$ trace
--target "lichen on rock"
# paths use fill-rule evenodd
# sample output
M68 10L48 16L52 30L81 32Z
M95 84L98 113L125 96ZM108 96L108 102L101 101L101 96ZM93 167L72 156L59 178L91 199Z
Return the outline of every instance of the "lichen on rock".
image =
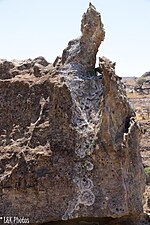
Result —
M140 219L143 214L142 199L144 188L144 173L139 148L140 129L134 117L134 113L127 99L121 80L115 73L115 64L106 58L100 58L99 67L95 69L96 56L99 46L104 39L105 34L100 15L91 3L81 22L82 34L80 38L70 41L67 48L63 52L62 57L57 57L53 65L48 63L44 58L40 57L33 60L8 62L4 60L0 62L0 85L1 89L0 96L0 166L0 193L1 197L0 208L1 215L10 216L28 217L33 224L37 223L41 224L46 222L77 219L78 222L95 218L101 222L111 221L120 224L124 221L129 224L140 224Z

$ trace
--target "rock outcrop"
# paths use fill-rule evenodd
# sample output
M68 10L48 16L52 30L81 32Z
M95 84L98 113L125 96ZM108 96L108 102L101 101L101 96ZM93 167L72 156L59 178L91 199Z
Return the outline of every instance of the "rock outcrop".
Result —
M90 71L94 69L95 68L96 56L99 47L102 41L104 40L105 34L102 22L101 21L101 17L100 13L98 13L93 5L90 5L86 13L84 13L82 18L81 25L81 30L82 34L80 38L76 39L73 40L68 43L68 47L63 51L62 58L62 64L68 64L73 62L76 63L80 64L87 70L85 71Z
M118 220L118 224L140 224L140 218L143 212L142 201L142 196L144 189L144 177L143 168L139 151L139 141L140 133L138 125L134 118L134 113L129 104L119 77L115 75L115 64L105 58L100 58L99 68L95 69L96 54L99 46L104 37L104 31L100 15L91 3L87 11L83 16L81 27L82 34L81 38L71 41L63 52L62 57L57 57L53 65L49 64L44 58L19 62L9 62L4 60L0 62L0 170L0 215L29 218L30 223L44 223L54 221L66 221L66 224L83 224L96 218L97 224L113 224Z

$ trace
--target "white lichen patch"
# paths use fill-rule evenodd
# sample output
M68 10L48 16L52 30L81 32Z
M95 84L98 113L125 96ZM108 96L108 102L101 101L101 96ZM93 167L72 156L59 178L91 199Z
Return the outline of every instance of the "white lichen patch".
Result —
M95 150L96 147L95 142L97 138L98 125L100 116L100 103L102 94L102 90L101 77L96 75L94 72L91 74L86 73L83 69L79 70L79 64L76 72L76 64L68 65L68 70L72 70L72 72L69 76L65 76L65 80L71 94L73 102L72 111L72 125L77 132L79 137L77 143L75 147L75 153L77 157L78 161L74 167L74 177L73 181L75 185L76 192L74 196L77 196L70 203L69 201L68 207L62 219L65 220L69 219L73 217L74 219L74 213L78 212L80 208L80 205L88 206L92 206L95 201L95 196L93 190L94 185L91 176L91 172L94 168L91 156Z
M79 197L79 201L78 199L79 204L84 204L85 206L89 206L93 205L95 200L95 196L91 190L85 190L87 191L83 191Z
M85 161L85 166L87 170L88 171L92 171L94 167L94 165L89 161Z
M81 178L76 178L74 181L76 184L80 189L82 191L86 190L91 189L93 188L93 184L92 180L88 178L84 178L80 179Z

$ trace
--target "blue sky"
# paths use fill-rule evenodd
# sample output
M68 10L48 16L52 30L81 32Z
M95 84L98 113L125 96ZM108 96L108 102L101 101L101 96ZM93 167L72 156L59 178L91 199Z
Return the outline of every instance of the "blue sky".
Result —
M68 41L77 37L80 36L80 23L83 12L85 12L90 1L84 0L37 0L0 0L0 58L5 58L9 60L14 58L19 59L34 58L41 55L45 57L49 62L53 62L57 55L61 55L62 51L67 45ZM150 69L150 0L93 0L92 2L101 14L106 33L106 37L100 48L97 56L105 56L117 62L116 73L121 76L139 76Z

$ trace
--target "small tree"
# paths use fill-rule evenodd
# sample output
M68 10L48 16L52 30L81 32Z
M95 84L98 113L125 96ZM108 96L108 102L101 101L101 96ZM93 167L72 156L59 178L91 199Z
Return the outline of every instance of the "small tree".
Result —
M139 79L138 77L137 84L140 89L142 89L142 87L146 79L142 77L140 77Z
M142 91L142 89L143 85L146 80L145 78L141 77L137 79L135 88L136 92L138 90Z

